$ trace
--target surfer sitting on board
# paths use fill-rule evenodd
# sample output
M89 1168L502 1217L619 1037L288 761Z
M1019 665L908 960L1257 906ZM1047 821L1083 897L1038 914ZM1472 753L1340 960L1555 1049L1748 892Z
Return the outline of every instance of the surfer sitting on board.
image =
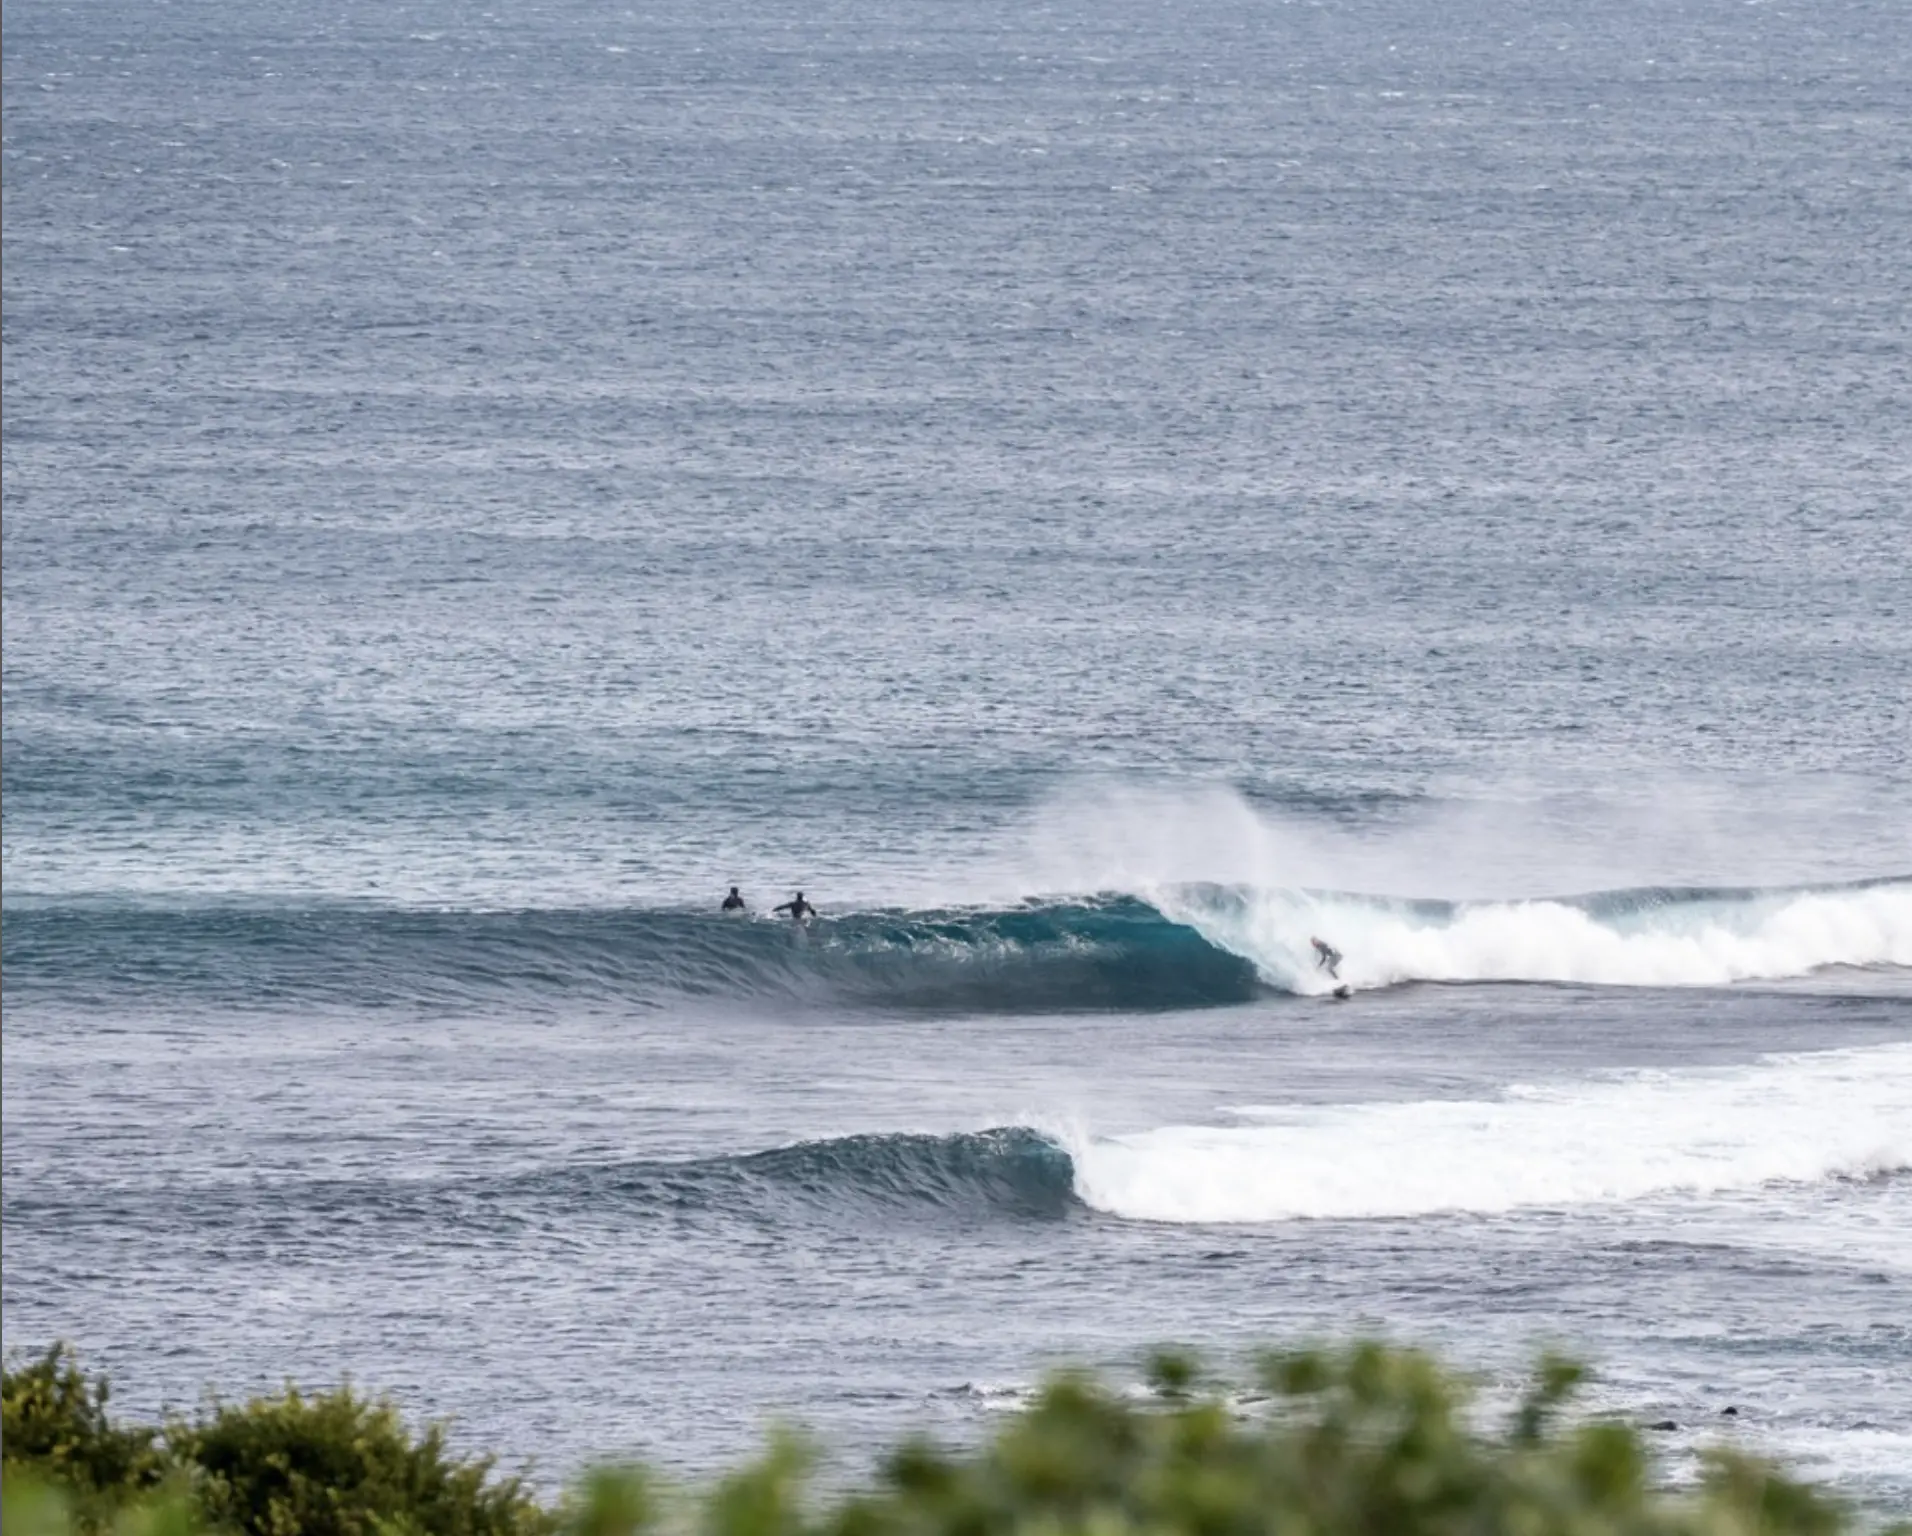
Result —
M1311 943L1315 951L1317 968L1326 970L1331 977L1338 980L1338 966L1342 959L1341 953L1335 948L1319 938L1311 938Z
M729 893L722 903L721 910L727 913L745 911L746 905L737 886L733 885L729 889Z
M794 922L816 915L816 908L806 901L803 892L799 890L792 901L778 906L773 909L777 913L788 912Z

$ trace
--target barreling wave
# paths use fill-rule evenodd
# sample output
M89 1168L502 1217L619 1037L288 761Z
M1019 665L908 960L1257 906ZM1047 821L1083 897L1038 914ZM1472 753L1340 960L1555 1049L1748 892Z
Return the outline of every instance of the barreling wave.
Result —
M311 1001L368 1007L400 1001L453 1007L505 998L525 1005L577 995L651 1004L688 998L765 999L957 1013L1178 1008L1244 1001L1265 989L1251 960L1219 948L1139 899L1115 897L990 911L860 912L829 916L813 925L668 909L475 912L342 907L308 909L205 907L183 911L34 905L6 912L3 983L10 994L41 988L69 1002L125 996L178 994L251 1007Z
M46 992L66 1002L180 996L257 1008L292 1003L471 1005L505 996L526 1006L584 995L642 1004L703 997L962 1013L1172 1009L1238 1003L1266 993L1325 993L1335 981L1315 967L1309 940L1318 934L1344 954L1339 978L1360 989L1413 981L1516 981L1699 987L1804 976L1826 967L1912 968L1912 878L1838 886L1772 890L1657 888L1543 900L1455 903L1243 886L1181 885L1130 895L1027 902L1013 908L831 913L812 926L675 909L483 911L332 907L207 906L172 910L85 905L11 904L4 918L4 986L10 997Z

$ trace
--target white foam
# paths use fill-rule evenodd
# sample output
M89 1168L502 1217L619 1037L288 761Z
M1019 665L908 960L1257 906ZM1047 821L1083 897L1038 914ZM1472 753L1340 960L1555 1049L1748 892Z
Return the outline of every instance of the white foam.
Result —
M1019 888L1047 893L1130 892L1254 964L1266 982L1298 992L1326 992L1334 981L1314 967L1309 939L1316 934L1345 953L1344 977L1358 987L1412 980L1502 980L1654 985L1708 985L1799 976L1827 966L1912 966L1912 880L1835 886L1835 873L1903 873L1912 850L1904 829L1889 835L1867 820L1871 860L1801 858L1795 817L1759 803L1723 822L1719 805L1665 786L1647 806L1589 803L1558 826L1532 805L1486 806L1364 837L1253 808L1232 790L1086 785L1044 807L1029 831ZM1654 886L1717 886L1768 887L1762 894L1676 900L1638 910L1549 894ZM1804 826L1845 825L1830 806L1803 796ZM1322 894L1335 891L1446 898L1429 902Z
M1436 907L1298 892L1169 888L1148 893L1165 914L1194 927L1210 941L1251 961L1267 982L1301 992L1325 992L1335 983L1312 963L1311 937L1318 934L1344 953L1339 977L1358 988L1410 981L1520 981L1662 986L1715 986L1743 980L1793 978L1827 966L1912 966L1912 882L1840 890L1787 892L1674 903L1599 916L1577 904L1555 899Z
M1259 1123L1219 1127L1174 1126L1116 1138L1071 1137L1077 1195L1094 1208L1132 1219L1200 1223L1412 1216L1447 1211L1487 1213L1633 1199L1676 1191L1704 1193L1912 1168L1912 1042L1763 1060L1741 1068L1647 1074L1554 1086L1513 1088L1501 1099L1267 1107L1235 1112Z

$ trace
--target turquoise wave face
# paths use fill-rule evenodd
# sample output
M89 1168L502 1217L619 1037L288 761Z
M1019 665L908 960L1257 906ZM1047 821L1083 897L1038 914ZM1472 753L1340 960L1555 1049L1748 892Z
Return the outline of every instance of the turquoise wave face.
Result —
M583 996L662 1005L688 997L757 998L956 1013L969 1012L1179 1008L1244 1001L1261 991L1254 966L1138 899L1116 898L988 911L867 912L831 915L798 926L784 919L674 910L468 912L348 908L204 908L185 910L41 907L9 913L4 930L4 984L9 997L184 1000L256 1007L332 1004L356 1008L491 1003L503 997L527 1006Z

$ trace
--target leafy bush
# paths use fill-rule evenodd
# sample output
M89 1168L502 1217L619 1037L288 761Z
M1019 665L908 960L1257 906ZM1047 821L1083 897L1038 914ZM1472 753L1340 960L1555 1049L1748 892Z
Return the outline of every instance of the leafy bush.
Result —
M30 1455L14 1442L15 1375L8 1374L6 1536L72 1536L81 1512L48 1487L76 1466L136 1469L141 1500L121 1507L114 1536L196 1536L221 1529L257 1536L963 1536L1830 1536L1855 1529L1843 1508L1759 1462L1725 1451L1711 1454L1701 1486L1681 1493L1657 1488L1641 1436L1625 1423L1565 1419L1580 1368L1548 1358L1504 1433L1482 1433L1468 1416L1465 1389L1422 1352L1362 1344L1264 1358L1253 1394L1234 1399L1202 1384L1192 1360L1164 1355L1152 1365L1152 1394L1138 1400L1076 1373L1058 1376L978 1450L951 1450L919 1438L902 1444L867 1488L824 1500L809 1493L803 1444L780 1435L763 1456L701 1495L668 1495L638 1471L597 1471L557 1509L537 1505L515 1480L490 1481L491 1462L449 1459L439 1426L412 1438L390 1403L341 1391L307 1398L293 1390L170 1426L160 1469L186 1480L154 1494L152 1431L116 1430L105 1419L103 1386L82 1404L34 1388L88 1433L40 1434ZM71 1361L56 1351L19 1375L72 1373ZM121 1460L49 1448L95 1444L132 1449Z
M0 1491L0 1522L7 1536L72 1536L73 1531L103 1528L86 1524L77 1511L65 1490L18 1466L8 1465ZM207 1529L184 1489L174 1484L120 1505L108 1527L115 1536L205 1536Z
M529 1536L554 1527L553 1517L536 1504L517 1479L490 1481L494 1458L460 1461L447 1455L444 1426L433 1424L414 1440L390 1401L365 1399L346 1387L309 1397L294 1389L237 1406L222 1406L197 1423L175 1425L169 1436L170 1451L192 1469L199 1507L212 1523L259 1536L496 1536Z
M1080 1377L1060 1378L977 1455L952 1454L919 1441L890 1459L880 1492L854 1500L823 1524L833 1536L1023 1536L1054 1532L1204 1536L1442 1536L1476 1533L1515 1536L1828 1536L1847 1527L1839 1507L1747 1458L1716 1453L1701 1491L1687 1498L1653 1490L1646 1451L1632 1427L1607 1421L1556 1429L1554 1420L1581 1376L1577 1366L1547 1359L1506 1436L1481 1436L1464 1418L1465 1393L1432 1359L1418 1352L1365 1343L1344 1351L1270 1356L1259 1371L1264 1397L1250 1417L1213 1394L1188 1395L1193 1366L1175 1357L1156 1363L1157 1393L1174 1405L1162 1410L1123 1399ZM782 1515L745 1531L726 1528L725 1536L762 1536L800 1528Z
M196 1525L262 1536L542 1536L557 1529L557 1516L537 1503L517 1479L492 1480L493 1458L462 1460L448 1455L443 1425L432 1425L414 1439L390 1401L365 1399L347 1387L310 1397L294 1389L237 1406L219 1405L194 1421L174 1420L164 1428L115 1426L106 1415L107 1384L85 1378L64 1346L4 1376L4 1464L10 1499L17 1482L22 1521L48 1533L74 1530L87 1536L116 1527L134 1502L165 1487L174 1497L149 1497L134 1510L135 1522Z
M69 1492L73 1516L86 1531L100 1528L124 1501L159 1486L171 1468L155 1428L114 1426L106 1412L110 1390L105 1378L86 1378L65 1346L56 1345L20 1369L6 1371L0 1387L0 1452L8 1478L25 1466Z

